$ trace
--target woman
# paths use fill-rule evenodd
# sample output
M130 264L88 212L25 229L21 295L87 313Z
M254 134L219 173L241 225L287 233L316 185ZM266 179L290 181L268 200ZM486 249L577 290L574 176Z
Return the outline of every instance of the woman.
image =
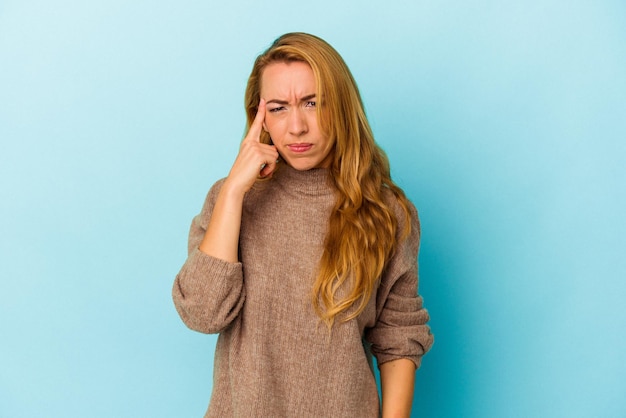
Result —
M388 160L373 138L355 82L340 55L323 40L308 34L294 33L281 36L256 60L244 95L249 129L228 177L217 182L210 190L201 213L192 221L189 239L189 255L174 283L173 298L180 316L189 328L206 333L220 333L215 354L213 391L206 417L377 417L381 414L370 354L376 357L381 371L382 417L409 417L416 369L434 340L426 323L429 318L417 293L417 259L420 231L416 210L390 178Z

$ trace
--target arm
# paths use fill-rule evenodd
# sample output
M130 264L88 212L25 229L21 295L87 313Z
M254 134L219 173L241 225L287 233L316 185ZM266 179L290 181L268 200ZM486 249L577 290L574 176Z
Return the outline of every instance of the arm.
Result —
M387 362L380 365L380 369L382 396L382 418L409 418L411 410L414 389L415 373L416 369L415 365L411 360L405 359L399 359Z
M410 206L412 227L410 236L403 241L390 261L383 275L377 294L377 320L375 325L366 331L365 337L371 344L371 351L377 358L380 370L382 399L383 418L402 417L409 417L414 393L415 370L420 366L422 357L433 345L433 337L427 324L429 316L418 293L418 268L417 261L420 238L420 228L417 213L412 205ZM398 227L402 231L402 224Z
M176 277L172 291L173 300L177 311L185 324L191 329L205 333L215 333L219 332L229 325L238 314L245 298L242 267L240 263L232 263L206 254L200 251L198 247L206 233L207 226L220 191L223 186L223 180L213 186L208 194L200 214L193 219L189 232L188 249L188 256Z
M228 262L233 263L238 262L238 247L244 192L240 191L227 180L224 183L218 195L208 227L198 248L203 253Z
M238 261L238 246L244 195L249 190L260 175L265 177L270 175L275 170L278 153L274 147L260 142L260 136L265 114L265 102L261 100L257 114L248 133L242 142L239 153L228 176L221 189L216 201L208 227L199 248L203 253L228 262L234 263Z
M176 278L172 292L175 306L184 323L190 328L205 333L219 333L237 317L245 299L242 267L238 260L238 245L244 195L252 186L259 175L269 176L275 168L277 153L273 146L260 143L259 139L265 110L264 102L261 102L257 116L241 146L240 151L228 177L225 181L216 185L209 193L201 214L193 220L189 236L189 256Z

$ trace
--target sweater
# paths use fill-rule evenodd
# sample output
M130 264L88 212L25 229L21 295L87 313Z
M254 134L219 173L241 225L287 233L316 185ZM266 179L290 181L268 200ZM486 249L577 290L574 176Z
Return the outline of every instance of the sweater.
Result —
M371 364L371 353L376 357L378 364L401 358L409 358L419 368L422 356L432 345L433 337L427 324L429 317L417 292L418 278L417 260L420 230L416 209L410 205L412 227L410 236L397 247L364 311L348 323L338 319L330 332L315 312L311 299L311 292L322 251L330 213L337 198L327 169L298 171L283 163L270 180L257 182L244 198L239 245L240 262L231 263L210 256L197 249L205 233L223 179L210 189L200 214L193 219L189 234L188 257L177 276L173 288L173 300L180 317L189 328L204 333L219 333L215 354L212 396L205 418L298 417L368 418L379 417L380 409L377 388ZM404 218L396 198L388 191L387 199L399 218L399 232L404 228Z

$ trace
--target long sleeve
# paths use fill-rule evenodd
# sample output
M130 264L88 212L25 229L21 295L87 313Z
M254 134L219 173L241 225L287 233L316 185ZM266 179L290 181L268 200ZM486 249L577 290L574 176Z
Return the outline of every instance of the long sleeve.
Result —
M190 228L188 246L188 257L175 279L172 292L174 304L183 322L191 329L205 333L218 333L227 327L238 314L243 304L245 297L242 268L241 263L230 263L210 256L201 252L198 247L204 235L218 194L223 182L221 181L213 186L208 194L200 214L194 217Z
M402 358L407 358L413 361L418 368L421 363L421 358L432 346L434 339L427 323L429 319L428 311L423 307L423 299L418 293L418 266L417 262L420 238L420 223L415 208L410 204L411 220L411 233L399 246L389 263L381 280L376 302L377 310L377 317L376 324L366 332L365 339L371 343L371 351L376 357L379 364ZM404 226L400 223L399 230Z

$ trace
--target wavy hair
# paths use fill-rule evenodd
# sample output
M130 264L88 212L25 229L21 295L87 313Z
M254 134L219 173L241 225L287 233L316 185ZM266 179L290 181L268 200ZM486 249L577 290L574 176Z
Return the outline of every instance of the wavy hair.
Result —
M407 199L402 191L391 179L388 159L383 151L375 142L356 83L349 69L337 51L323 40L313 35L302 33L289 33L280 37L256 59L246 87L245 102L248 129L255 117L260 99L262 73L267 65L278 62L305 62L311 67L316 81L318 102L317 113L320 128L333 144L330 171L332 180L337 191L337 199L330 217L323 250L312 292L313 308L330 329L338 317L343 322L357 317L365 308L389 259L397 248L398 238L405 239L410 232L411 225ZM390 190L399 203L405 218L403 231L398 231L399 220L385 195ZM272 143L268 132L263 132L260 139L264 143Z

